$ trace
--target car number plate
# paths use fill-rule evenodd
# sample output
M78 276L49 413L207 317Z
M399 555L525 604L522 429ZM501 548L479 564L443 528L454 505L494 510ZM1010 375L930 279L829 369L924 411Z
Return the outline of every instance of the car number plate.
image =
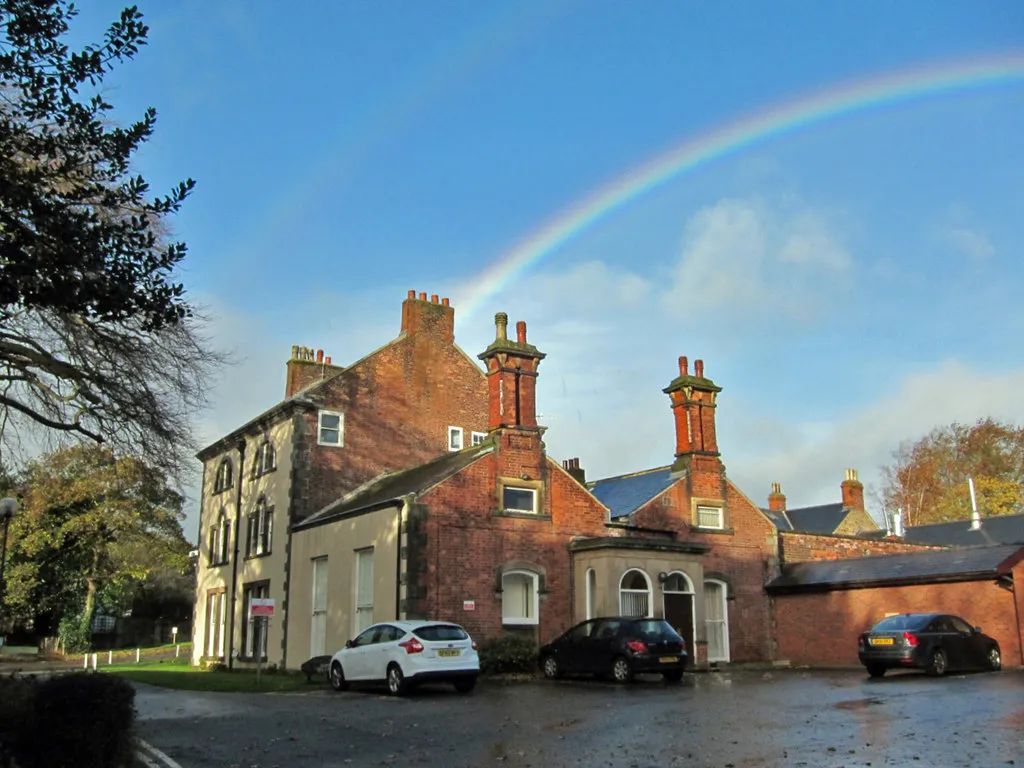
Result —
M870 645L893 645L895 641L891 638L870 638Z
M659 659L660 663L673 663L678 662L679 658L676 656L666 656Z
M456 657L460 655L461 651L457 649L452 650L440 650L436 653L440 657Z

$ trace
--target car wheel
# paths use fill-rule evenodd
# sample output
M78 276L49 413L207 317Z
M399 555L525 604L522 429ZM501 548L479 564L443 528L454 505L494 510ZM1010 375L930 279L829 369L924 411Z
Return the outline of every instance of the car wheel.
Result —
M459 680L454 683L454 687L457 692L463 694L473 691L477 682L476 678L468 678L470 679Z
M944 675L948 667L948 661L946 655L942 649L936 649L932 651L926 671L929 675L936 676L940 676Z
M884 676L886 672L886 668L884 665L876 664L871 664L866 667L869 677L876 678L880 678Z
M408 684L398 664L392 663L387 670L387 683L389 694L396 696L402 696L406 694L408 690Z
M614 661L612 667L612 675L616 683L626 683L633 679L633 671L627 659L622 656L618 656Z
M329 678L332 688L336 691L345 691L348 687L348 683L345 678L342 666L339 662L334 662L330 669Z
M993 645L989 650L986 659L986 667L991 671L997 671L1001 669L1001 656L999 647L997 645Z
M562 671L558 662L554 656L546 656L541 663L542 670L546 678L551 679L555 679L561 677Z
M666 682L673 683L677 683L681 681L683 677L683 670L671 670L663 673L663 677Z

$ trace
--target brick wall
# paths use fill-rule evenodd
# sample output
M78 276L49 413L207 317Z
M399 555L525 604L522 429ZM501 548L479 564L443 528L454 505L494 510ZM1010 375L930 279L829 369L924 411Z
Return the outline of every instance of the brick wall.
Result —
M838 559L902 553L945 548L940 547L912 544L899 540L869 540L861 538L800 533L779 531L779 553L782 564L808 561Z
M1015 594L992 580L959 583L860 589L775 597L775 630L778 641L778 657L799 665L858 665L857 636L885 617L886 613L921 612L943 612L961 616L974 626L979 626L1000 643L1004 666L1024 665L1017 615L1024 605L1015 606ZM1019 586L1024 578L1024 568L1019 564L1015 570L1015 581Z
M451 313L451 308L420 301L406 301L404 321L414 325L404 335L308 393L317 407L301 415L302 424L297 426L296 465L293 511L294 519L300 520L377 475L425 462L446 451L449 425L464 429L464 444L469 445L472 431L485 432L487 427L487 386L483 371L452 342L447 314L437 319L429 312L411 312L422 304ZM317 445L317 408L344 412L344 445L340 447Z
M523 629L543 643L571 626L573 597L572 572L568 544L574 536L605 536L605 509L557 464L545 457L540 461L515 446L515 433L500 438L514 444L504 446L423 495L416 513L416 523L409 526L409 553L407 563L408 615L434 617L461 622L474 637L487 638L502 634L500 569L519 566L542 574L538 627ZM500 478L519 470L543 482L543 506L537 517L495 514L500 506L496 490ZM463 602L474 601L474 611L463 610Z

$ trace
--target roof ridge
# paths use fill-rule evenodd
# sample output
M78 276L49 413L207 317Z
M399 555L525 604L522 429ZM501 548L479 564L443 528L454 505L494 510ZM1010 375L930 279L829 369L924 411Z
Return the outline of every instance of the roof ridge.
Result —
M615 476L611 476L590 481L586 484L588 487L598 483L629 478L661 471L672 468L671 464L663 466L624 474Z

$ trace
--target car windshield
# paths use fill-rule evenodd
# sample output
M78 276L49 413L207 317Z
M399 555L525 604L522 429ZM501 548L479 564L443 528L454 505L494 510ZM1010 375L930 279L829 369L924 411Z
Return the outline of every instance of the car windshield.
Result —
M646 620L636 622L632 625L632 629L641 639L649 641L679 641L679 636L670 624L662 620Z
M415 629L413 633L422 640L431 641L442 641L463 640L468 637L467 633L460 627L455 625L429 625Z
M880 622L873 627L871 631L875 632L898 631L909 631L921 630L931 619L932 615L900 615L889 617Z

